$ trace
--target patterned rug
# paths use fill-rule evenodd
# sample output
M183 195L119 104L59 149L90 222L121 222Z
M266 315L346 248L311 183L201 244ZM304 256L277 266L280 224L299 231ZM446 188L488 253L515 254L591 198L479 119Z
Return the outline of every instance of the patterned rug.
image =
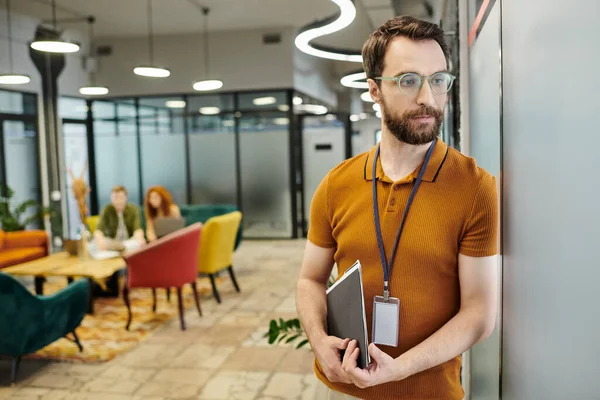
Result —
M130 299L132 310L132 321L129 332L125 328L128 313L122 297L116 298L95 298L93 315L86 314L81 324L76 330L78 336L83 346L83 351L79 352L77 345L66 338L62 338L37 352L26 357L32 359L39 359L80 362L103 362L108 361L121 354L130 350L163 324L173 318L178 318L177 297L176 290L171 288L171 301L167 302L165 289L157 289L157 308L156 313L152 313L152 289L135 288L130 291ZM209 279L198 279L197 284L199 297L202 305L205 301L211 301L212 294ZM183 290L186 313L197 312L190 285L186 285ZM45 294L51 294L61 289L66 283L61 280L51 280L44 285Z

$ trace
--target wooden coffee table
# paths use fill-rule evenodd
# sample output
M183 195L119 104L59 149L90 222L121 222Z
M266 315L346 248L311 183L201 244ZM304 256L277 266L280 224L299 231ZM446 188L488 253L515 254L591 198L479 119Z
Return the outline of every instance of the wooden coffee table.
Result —
M2 272L15 276L34 276L35 280L35 291L37 295L43 294L43 286L46 277L53 276L62 276L66 278L70 281L76 277L84 277L89 279L90 285L90 298L89 313L93 313L93 291L92 282L95 281L101 283L118 271L125 269L126 265L125 261L120 257L103 260L93 260L95 259L81 260L76 256L72 256L66 252L60 252L42 258L2 269Z

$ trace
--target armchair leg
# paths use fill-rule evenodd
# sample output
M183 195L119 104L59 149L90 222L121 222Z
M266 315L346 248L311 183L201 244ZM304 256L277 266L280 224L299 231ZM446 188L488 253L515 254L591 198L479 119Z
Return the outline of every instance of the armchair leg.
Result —
M72 331L72 332L74 339L74 340L78 347L80 352L84 351L83 350L83 347L77 335L75 330Z
M11 384L17 383L16 382L16 376L21 359L21 358L19 355L18 357L14 357L12 360L11 380Z
M229 266L228 269L229 274L236 290L238 292L240 292L240 289L235 276L232 266Z
M127 321L126 330L129 330L132 318L132 314L131 309L129 297L129 290L127 286L126 285L123 289L123 298L128 311L128 319Z
M202 312L199 299L197 289L197 285L195 280L191 285L193 290L194 298L197 308L198 311L200 316L202 316Z
M155 312L156 312L157 300L156 293L156 289L154 288L152 288L153 302L153 306L152 311Z
M178 286L177 290L178 302L179 314L181 326L181 330L185 330L186 329L185 325L184 316L183 299L182 292L182 288Z
M221 299L218 291L216 286L215 275L211 273L210 275L209 273L209 278L210 278L213 291L213 294L218 303L221 303Z

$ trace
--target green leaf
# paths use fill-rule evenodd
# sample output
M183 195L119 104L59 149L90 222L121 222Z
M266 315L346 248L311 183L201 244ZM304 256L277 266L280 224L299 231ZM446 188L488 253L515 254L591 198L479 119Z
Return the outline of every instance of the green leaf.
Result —
M277 341L277 343L280 343L283 339L287 337L287 334L283 334Z
M306 340L301 341L296 347L296 349L298 349L302 347L307 344L308 344L308 340L304 339Z
M284 322L283 318L279 318L279 322L280 324L279 326L281 330L286 330L286 325L287 327L285 320Z
M277 324L275 320L271 320L270 323L270 328L269 332L279 331Z
M273 344L276 341L278 334L274 332L275 333L271 333L269 339L269 344Z
M291 337L287 339L285 343L288 344L293 341L300 337L300 336L298 333L297 335L291 336Z
M294 324L293 327L296 329L300 330L302 329L301 326L299 319L298 320L297 318L293 320Z

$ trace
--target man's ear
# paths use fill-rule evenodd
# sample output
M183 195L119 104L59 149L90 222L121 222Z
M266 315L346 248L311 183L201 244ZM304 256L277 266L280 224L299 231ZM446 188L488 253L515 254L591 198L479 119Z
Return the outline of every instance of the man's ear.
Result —
M374 79L368 79L367 82L369 85L369 93L374 102L380 104L382 95L381 94L381 89Z

